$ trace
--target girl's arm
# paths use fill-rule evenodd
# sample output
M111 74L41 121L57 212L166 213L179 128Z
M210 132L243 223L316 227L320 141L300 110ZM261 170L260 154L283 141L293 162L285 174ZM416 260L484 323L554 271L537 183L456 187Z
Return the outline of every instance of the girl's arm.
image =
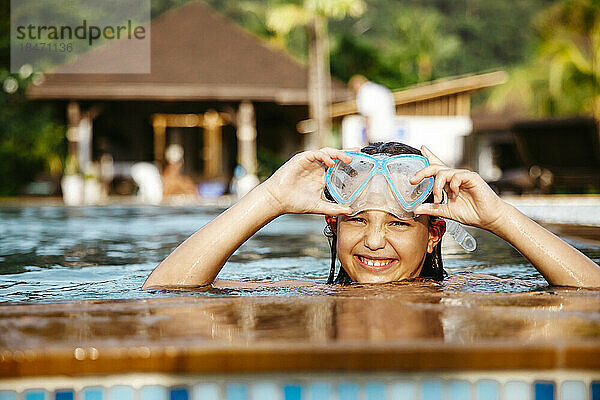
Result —
M264 188L259 186L245 196L238 202L192 235L181 244L163 261L154 270L147 279L142 288L173 286L198 286L212 283L226 261L236 249L257 231L280 214L275 199L271 198Z
M502 215L489 230L506 240L510 243L531 262L550 284L557 285L583 287L600 287L600 266L576 249L523 214L511 205L503 202Z
M235 204L188 238L152 271L142 288L198 286L211 284L229 257L250 237L269 222L284 213L322 213L332 215L337 215L350 212L349 208L325 201L321 197L325 183L326 166L332 166L336 158L346 162L351 162L351 157L339 150L326 148L297 154L279 169L266 181L254 189Z
M463 223L485 229L505 239L530 261L550 284L581 287L600 287L600 266L595 263L582 253L536 223L500 198L477 173L465 170L453 169L446 166L424 146L422 150L432 164L418 172L410 183L416 183L427 177L433 176L435 178L433 191L435 200L433 204L423 204L416 209L415 213L449 218ZM444 188L449 198L445 204L440 204Z

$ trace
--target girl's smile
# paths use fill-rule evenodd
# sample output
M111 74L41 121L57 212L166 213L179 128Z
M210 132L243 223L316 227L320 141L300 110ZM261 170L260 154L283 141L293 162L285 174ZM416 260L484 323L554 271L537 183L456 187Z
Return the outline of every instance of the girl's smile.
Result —
M392 268L397 261L396 259L384 258L371 257L359 255L355 255L354 257L357 261L360 266L365 269L370 271L379 272L384 271L390 268Z

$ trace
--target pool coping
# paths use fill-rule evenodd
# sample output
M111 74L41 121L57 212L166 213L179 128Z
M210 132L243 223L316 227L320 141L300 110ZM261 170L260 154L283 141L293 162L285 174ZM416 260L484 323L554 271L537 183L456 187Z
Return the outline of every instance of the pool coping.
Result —
M142 372L187 374L192 373L296 372L307 371L414 371L541 369L600 369L600 342L593 340L570 343L520 344L512 340L502 344L495 341L464 344L448 344L437 341L418 340L400 343L376 344L362 342L352 343L277 343L245 345L213 344L206 346L140 346L107 348L81 347L48 350L0 351L0 378L31 376L56 375L75 375Z

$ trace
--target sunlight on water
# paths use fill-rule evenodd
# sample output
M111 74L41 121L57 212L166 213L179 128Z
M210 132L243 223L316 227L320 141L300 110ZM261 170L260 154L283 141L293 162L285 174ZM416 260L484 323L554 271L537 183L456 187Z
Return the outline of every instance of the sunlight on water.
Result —
M1 208L0 216L0 302L30 301L43 302L89 299L124 299L172 296L189 292L165 291L141 292L140 287L152 269L186 238L217 215L218 210L187 207L57 207ZM259 282L286 280L303 280L325 283L329 269L329 246L322 233L324 225L323 217L308 215L287 215L277 219L262 229L232 256L220 274L219 278ZM429 288L442 291L510 293L536 290L547 285L535 269L508 244L485 231L471 230L479 243L475 253L466 253L450 238L445 237L443 248L444 264L451 277L444 284L426 283ZM196 291L200 296L292 296L297 295L339 293L347 288L284 288L262 287L255 289L204 289ZM581 250L597 261L600 256L599 248L575 243ZM518 280L498 280L480 279L466 272L491 275L500 278L514 278ZM368 285L353 285L353 289L385 291L385 285L368 289Z

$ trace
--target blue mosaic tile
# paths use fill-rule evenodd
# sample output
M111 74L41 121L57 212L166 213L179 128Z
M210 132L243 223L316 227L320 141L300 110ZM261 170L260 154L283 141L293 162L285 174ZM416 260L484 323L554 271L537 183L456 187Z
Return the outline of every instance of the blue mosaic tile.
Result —
M424 381L421 386L422 400L442 400L442 385L441 381Z
M263 400L279 400L279 388L276 384L268 382L259 382L253 384L250 389L251 394L251 398L254 400L258 399Z
M133 400L134 394L133 388L129 386L115 386L110 389L108 399L113 400Z
M301 400L301 386L296 384L285 384L283 390L284 396L284 400Z
M168 397L168 392L166 387L157 385L152 385L148 386L143 386L141 390L141 400L168 400L169 396Z
M12 391L0 391L0 400L16 400L16 392Z
M41 390L33 390L29 391L24 392L24 400L45 400L46 396L45 391Z
M587 396L586 393L586 386L584 382L580 381L563 381L560 386L560 394L559 398L562 400L585 400Z
M448 396L449 400L468 400L471 398L470 393L470 387L468 382L464 381L451 381L448 385Z
M531 398L532 388L530 384L522 381L509 381L504 386L504 399L509 400L530 400Z
M229 400L246 400L247 398L247 392L246 385L242 384L228 384L226 387L226 399Z
M385 399L385 385L382 383L371 382L366 384L366 396L367 400L380 400Z
M205 400L220 399L221 397L219 394L219 385L212 383L210 384L199 384L195 385L192 394L192 400Z
M349 382L343 382L338 385L338 396L340 400L357 400L358 396L358 388L357 384Z
M600 381L593 381L590 385L590 394L591 400L600 400Z
M416 398L416 387L414 383L407 381L403 381L399 382L391 384L391 399L413 400L417 399Z
M490 380L481 380L476 383L476 396L477 400L499 400L499 385L496 381Z
M331 388L329 384L324 382L316 382L318 383L313 383L309 385L308 390L309 395L307 400L329 400L330 398Z
M61 390L55 392L55 400L73 400L74 398L74 392L69 390Z
M535 382L534 386L534 390L535 400L554 400L555 386L553 382Z
M103 400L103 389L101 388L84 388L83 393L83 400Z
M185 388L178 387L174 388L171 388L170 393L169 399L172 400L189 400L188 390Z

